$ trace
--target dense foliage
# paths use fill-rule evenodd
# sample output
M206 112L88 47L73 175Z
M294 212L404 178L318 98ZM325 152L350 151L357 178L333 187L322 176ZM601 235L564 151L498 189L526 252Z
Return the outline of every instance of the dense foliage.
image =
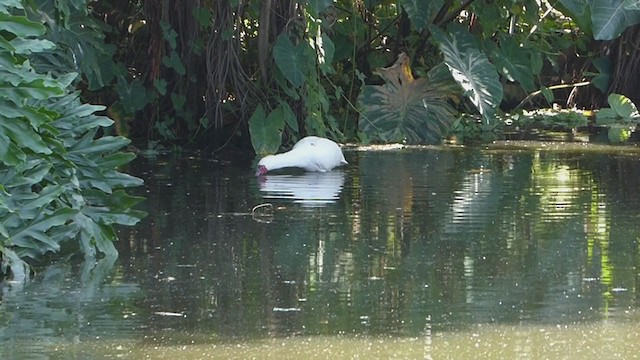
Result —
M107 105L120 133L151 140L150 148L160 144L199 146L213 151L233 141L247 148L249 136L255 152L273 152L283 140L288 142L310 133L341 139L420 142L438 142L460 124L459 113L472 114L486 131L496 127L496 113L525 108L548 107L554 102L566 107L596 108L606 106L609 93L620 93L636 103L640 100L631 86L640 76L635 59L624 54L635 54L640 10L631 0L564 0L552 3L529 0L487 2L482 0L446 1L331 1L249 0L164 2L119 0L90 2L87 12L83 0L65 1L42 7L47 18L67 17L69 21L58 28L57 37L76 58L84 58L78 69L83 75L85 94ZM407 87L394 85L384 74L402 56L407 56L406 79L418 80ZM425 111L417 111L418 99L407 99L405 91L425 82L430 83L418 91L426 95ZM440 66L446 66L451 76L434 83L429 74ZM378 97L371 97L373 89L384 90L388 106L378 107ZM430 94L445 94L443 102L429 103ZM83 23L82 32L72 30ZM414 115L402 112L410 107ZM66 36L69 28L76 37Z
M131 208L141 199L127 195L123 188L140 185L142 180L117 171L118 167L132 161L134 154L119 152L130 141L120 136L98 136L100 131L112 125L113 121L97 114L105 106L84 104L72 85L78 74L73 72L55 75L43 70L46 66L57 68L53 59L65 59L63 49L53 42L43 38L47 28L40 22L31 20L22 4L16 0L0 4L0 276L11 273L14 281L23 281L29 278L28 259L35 259L48 252L56 252L66 245L71 249L79 249L86 257L93 258L99 253L110 255L117 254L112 242L116 237L113 224L133 225L145 214Z

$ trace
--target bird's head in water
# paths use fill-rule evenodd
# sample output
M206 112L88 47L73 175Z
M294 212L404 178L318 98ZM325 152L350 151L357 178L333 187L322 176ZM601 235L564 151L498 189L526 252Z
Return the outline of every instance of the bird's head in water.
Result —
M256 176L260 176L265 175L268 171L267 167L264 165L260 164L257 166L256 175Z

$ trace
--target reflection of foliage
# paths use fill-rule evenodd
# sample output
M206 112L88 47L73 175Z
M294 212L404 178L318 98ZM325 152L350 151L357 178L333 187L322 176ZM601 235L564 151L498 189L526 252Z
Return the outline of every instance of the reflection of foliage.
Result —
M596 123L600 125L604 125L608 127L608 137L611 142L622 142L628 140L631 132L640 122L640 115L634 103L630 101L627 97L617 94L611 94L608 98L609 108L604 108L599 110L596 115Z
M94 114L105 107L81 103L77 94L69 93L69 86L77 74L71 73L56 77L39 72L30 66L29 56L49 41L39 39L46 31L42 24L28 20L23 16L3 14L3 32L0 36L0 138L0 272L5 275L11 271L16 282L28 278L27 258L37 258L47 252L59 250L62 244L77 240L70 247L81 251L89 258L94 258L97 252L112 255L116 253L112 243L116 236L113 224L134 225L144 214L131 208L142 199L128 195L121 189L142 184L141 180L118 171L118 167L126 164L134 158L133 154L118 152L130 142L123 137L97 136L99 131L111 125L113 120ZM25 12L16 1L14 12ZM39 46L23 46L32 43Z
M499 122L494 122L490 124L486 124L480 117L466 114L461 114L459 118L455 123L451 132L451 136L454 141L458 143L487 142L499 139L502 137L502 124Z
M545 149L529 151L463 149L431 150L406 148L384 151L368 151L357 154L358 171L350 172L340 201L323 208L302 208L286 200L277 204L272 224L258 223L241 214L260 200L256 184L243 167L181 158L164 159L147 167L141 160L134 169L149 174L149 207L152 219L135 229L124 228L128 241L119 243L123 265L108 285L91 293L80 288L80 310L71 310L92 322L81 327L87 334L107 329L116 336L163 332L159 338L163 345L183 344L201 335L204 342L223 342L297 334L338 336L343 333L394 336L421 336L428 317L434 330L467 328L477 324L555 324L598 323L611 309L611 298L617 305L634 307L638 225L634 216L640 203L634 192L637 159L617 156L614 162L606 155L552 152ZM11 297L10 312L17 303L16 315L0 315L7 328L38 332L55 331L63 336L78 328L71 315L58 313L56 304L75 301L76 291L59 292L55 276L52 293L60 302L40 302L48 296ZM53 325L25 322L30 305L50 312L41 316ZM616 286L629 289L622 293L611 292ZM165 310L184 317L158 315ZM13 325L11 316L22 323ZM112 322L118 313L122 320Z
M409 66L409 58L402 53L393 66L378 70L379 74L386 83L382 85L368 85L363 87L359 100L362 110L359 128L371 138L378 138L386 142L429 143L437 143L447 135L455 118L453 110L447 102L447 98L453 95L450 84L441 81L442 73L441 68L437 68L431 71L428 78L414 79Z
M85 343L100 338L107 341L109 337L121 339L123 333L140 326L140 316L134 316L144 310L134 306L142 300L140 289L137 284L121 281L104 283L113 272L116 257L106 257L97 261L91 260L75 266L67 262L61 262L50 266L38 273L33 282L21 287L3 287L1 296L3 301L0 307L0 341L3 345L0 349L0 358L31 358L36 350L40 356L53 348L64 347L80 342L86 355L92 347Z
M506 117L515 124L527 126L528 124L536 122L540 124L544 128L550 128L573 129L577 127L588 125L589 119L583 112L575 109L539 109L541 110L528 111L524 110L522 114L515 114Z

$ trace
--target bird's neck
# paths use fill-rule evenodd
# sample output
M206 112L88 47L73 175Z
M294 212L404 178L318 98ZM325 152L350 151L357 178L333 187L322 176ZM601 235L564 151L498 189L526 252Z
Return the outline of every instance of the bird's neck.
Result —
M265 158L265 166L270 170L274 170L283 168L288 167L303 167L305 159L301 156L300 152L294 149L287 152L275 155L268 156L268 158Z

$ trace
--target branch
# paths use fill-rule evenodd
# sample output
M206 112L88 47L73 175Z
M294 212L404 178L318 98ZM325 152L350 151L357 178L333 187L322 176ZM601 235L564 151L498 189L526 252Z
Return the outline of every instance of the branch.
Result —
M568 88L574 87L573 88L577 87L590 85L592 83L589 81L584 81L586 82L582 82L573 84L564 84L554 85L547 88L550 90L552 90ZM528 101L532 98L542 93L542 90L537 90L526 97L515 107L513 111L515 111L519 109Z

